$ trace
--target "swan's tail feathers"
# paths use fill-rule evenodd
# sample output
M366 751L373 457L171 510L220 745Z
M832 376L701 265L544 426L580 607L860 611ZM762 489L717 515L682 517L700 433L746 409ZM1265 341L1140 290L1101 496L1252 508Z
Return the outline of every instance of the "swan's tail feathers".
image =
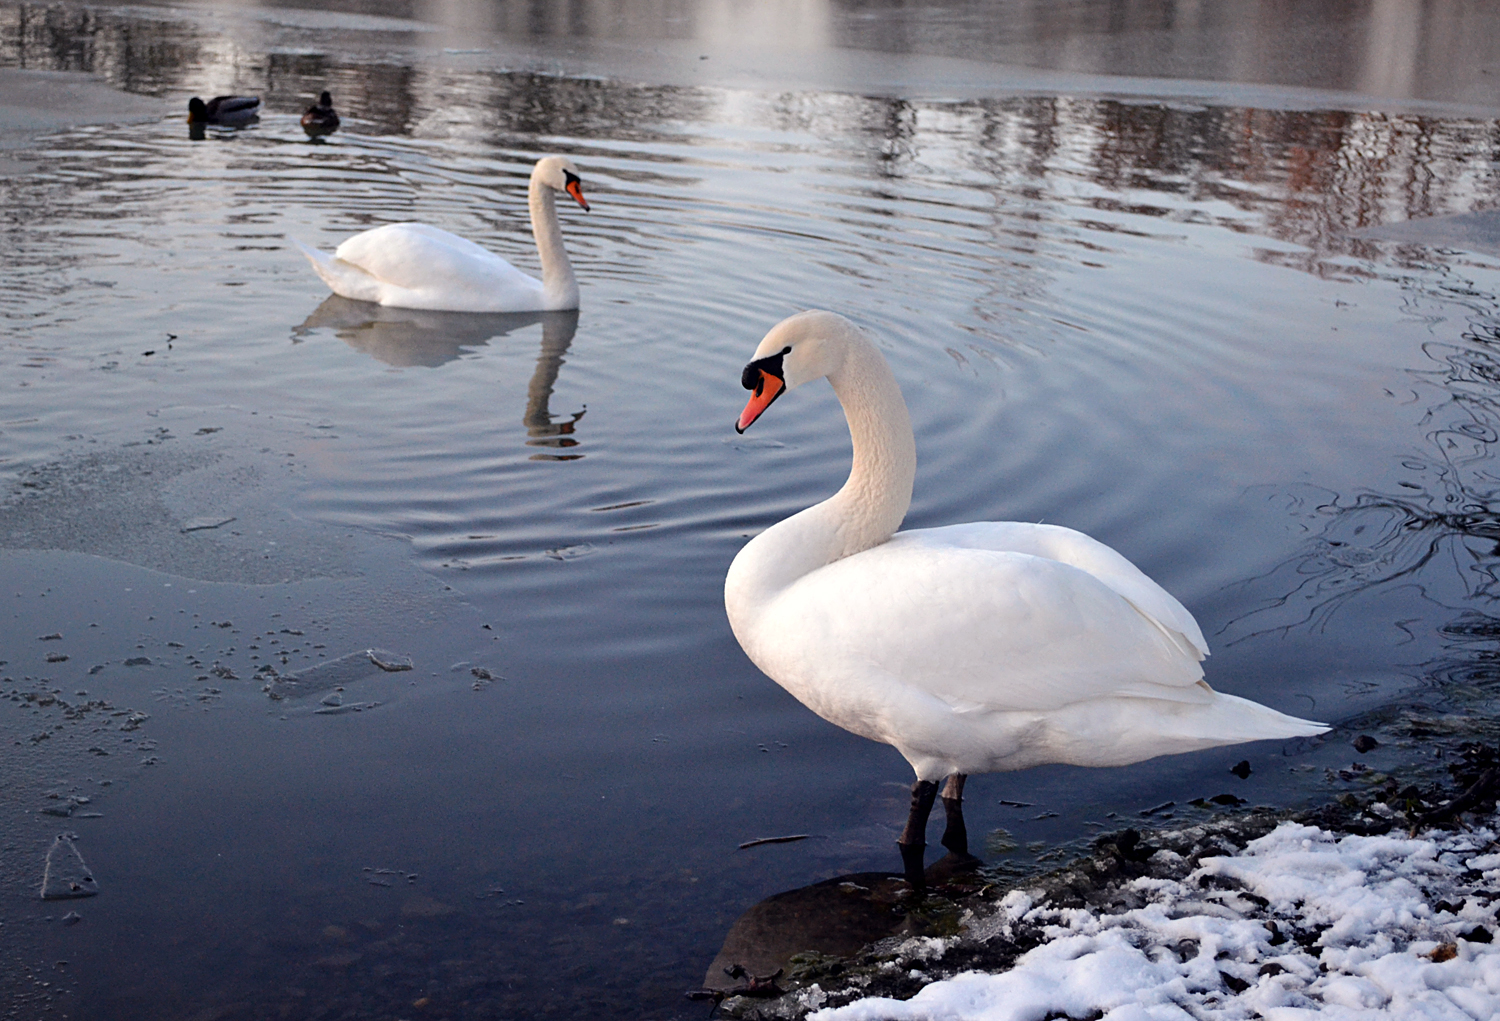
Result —
M379 286L375 278L337 256L312 247L295 238L288 237L290 241L306 256L315 271L334 292L345 298L367 301L379 301Z
M1291 716L1250 700L1219 692L1216 701L1224 725L1223 744L1268 739L1282 739L1314 736L1325 733L1331 729L1330 725Z
M1319 735L1330 729L1326 724L1296 718L1247 699L1216 692L1207 703L1192 703L1128 697L1080 704L1049 715L1050 744L1044 757L1019 756L1017 762L989 766L993 769L1013 769L1046 762L1060 761L1089 766L1121 766L1165 755L1264 740L1281 740Z

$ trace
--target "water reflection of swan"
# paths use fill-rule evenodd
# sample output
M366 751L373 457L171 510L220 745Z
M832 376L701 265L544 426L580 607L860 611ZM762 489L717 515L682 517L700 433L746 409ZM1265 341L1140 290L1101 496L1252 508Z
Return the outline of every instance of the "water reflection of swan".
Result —
M490 341L539 322L543 330L540 351L529 387L523 421L528 431L527 445L563 448L579 444L573 436L576 423L585 415L582 409L555 422L548 406L563 362L578 328L578 311L475 314L382 307L333 295L320 304L292 334L297 340L318 329L328 329L351 347L393 367L438 367L459 357L468 349L484 346ZM536 454L535 460L572 460L583 456L578 454Z
M927 819L944 778L943 800L949 823L942 842L954 853L968 853L960 806L965 775L1012 770L1042 764L1123 765L1165 754L1262 739L1312 735L1327 728L1209 688L1199 664L1208 651L1199 626L1179 602L1111 548L1068 528L1012 522L979 522L894 533L909 508L916 465L914 436L898 383L877 347L851 322L830 312L793 315L768 332L742 376L753 393L736 427L743 432L784 390L826 376L844 408L852 436L853 464L848 483L834 496L767 529L740 550L725 579L726 610L734 633L754 663L822 717L850 731L897 747L917 772L908 824L899 841L908 882L920 888Z
M544 314L542 343L535 369L528 385L527 404L523 419L528 435L527 446L569 448L579 445L574 436L576 424L585 414L585 410L562 416L553 416L549 409L549 403L565 355L576 331L578 316L576 311ZM554 454L536 453L531 460L571 460L582 458L581 454Z
M292 239L323 279L338 295L385 306L460 312L527 312L577 309L580 294L574 272L563 245L554 194L565 191L587 211L576 166L567 157L549 156L538 161L531 174L528 192L531 221L542 269L542 280L535 279L486 249L437 227L411 222L390 224L357 234L341 243L332 256Z

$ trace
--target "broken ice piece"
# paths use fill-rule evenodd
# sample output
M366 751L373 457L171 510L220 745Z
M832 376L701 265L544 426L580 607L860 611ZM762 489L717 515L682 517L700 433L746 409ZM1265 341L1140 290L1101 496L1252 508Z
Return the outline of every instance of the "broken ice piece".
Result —
M63 925L68 926L74 925L82 921L82 917L77 911L70 911L63 916L61 920Z
M410 659L380 650L369 650L347 654L303 670L279 676L269 665L257 672L257 678L269 678L262 689L272 700L295 699L347 688L386 672L412 669Z
M408 671L413 669L413 664L410 657L400 656L385 650L372 648L365 651L371 663L385 671L392 672Z
M73 835L61 834L55 840L47 855L41 893L43 899L62 899L94 896L99 892L97 883L73 843Z
M215 529L236 520L234 516L228 517L206 517L194 518L184 523L181 529L181 533L189 533L194 531Z

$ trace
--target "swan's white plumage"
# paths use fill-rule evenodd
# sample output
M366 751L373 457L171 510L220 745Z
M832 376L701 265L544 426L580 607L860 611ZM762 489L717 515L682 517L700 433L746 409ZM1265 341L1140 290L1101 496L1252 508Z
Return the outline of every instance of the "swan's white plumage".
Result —
M1183 605L1117 552L1071 528L1011 522L978 522L893 533L908 507L916 452L901 392L877 348L851 323L831 313L810 311L774 327L756 352L759 360L782 353L786 389L826 374L844 406L854 440L854 465L848 482L834 497L768 528L739 552L726 577L726 607L733 630L753 662L820 716L855 733L896 746L924 780L1055 762L1119 766L1163 754L1252 740L1315 734L1327 728L1214 690L1204 682L1200 662L1208 652L1201 630Z
M292 239L330 288L339 295L391 307L464 312L522 312L568 310L578 308L578 285L562 243L554 195L567 187L564 171L576 176L574 165L563 157L546 157L533 168L529 189L531 219L543 272L539 281L483 247L440 228L418 222L393 223L368 230L344 240L331 256Z

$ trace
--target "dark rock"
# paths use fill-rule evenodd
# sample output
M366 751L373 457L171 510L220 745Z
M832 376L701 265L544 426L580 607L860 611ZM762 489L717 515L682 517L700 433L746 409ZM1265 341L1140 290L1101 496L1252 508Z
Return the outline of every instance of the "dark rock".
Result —
M1478 925L1468 932L1461 934L1461 938L1472 943L1482 943L1487 944L1493 942L1493 935L1490 930L1481 925Z
M718 955L708 968L703 988L729 995L747 995L736 991L745 986L744 976L772 976L771 981L792 967L792 957L809 953L838 958L852 957L867 945L903 931L910 932L907 917L898 907L909 897L909 886L898 876L881 873L860 873L833 878L810 886L772 896L749 908L732 926Z

